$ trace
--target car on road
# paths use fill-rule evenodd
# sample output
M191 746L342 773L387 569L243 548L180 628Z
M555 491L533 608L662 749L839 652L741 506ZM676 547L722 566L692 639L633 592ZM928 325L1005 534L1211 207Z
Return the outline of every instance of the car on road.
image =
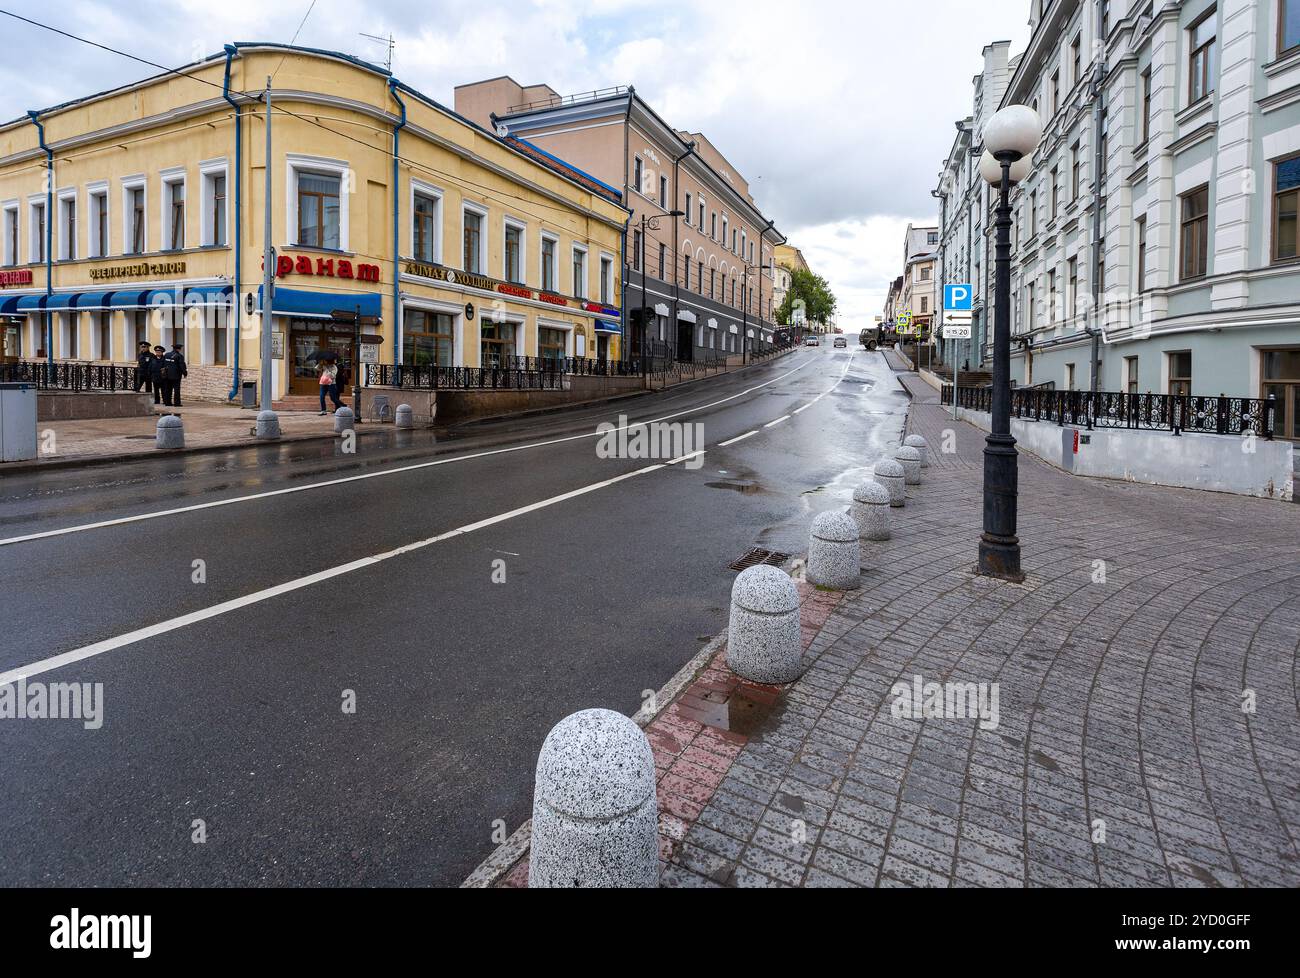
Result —
M836 336L833 342L833 346L836 348L847 348L847 339L843 336Z
M805 347L818 347L820 343L818 336L808 336L805 341Z

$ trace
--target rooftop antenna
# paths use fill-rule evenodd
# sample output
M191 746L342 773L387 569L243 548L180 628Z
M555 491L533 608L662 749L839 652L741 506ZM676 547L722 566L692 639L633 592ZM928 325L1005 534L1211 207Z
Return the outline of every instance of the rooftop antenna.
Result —
M394 36L390 33L386 36L378 36L359 31L359 35L378 43L385 44L387 48L387 56L385 64L385 68L391 75L395 45Z

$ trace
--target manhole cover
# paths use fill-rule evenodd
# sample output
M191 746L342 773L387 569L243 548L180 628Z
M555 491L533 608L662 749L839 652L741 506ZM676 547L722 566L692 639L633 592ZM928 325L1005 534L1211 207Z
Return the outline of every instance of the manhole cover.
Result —
M754 548L730 564L730 569L737 571L742 571L751 567L763 564L774 566L779 566L789 559L790 555L785 553L771 551L759 548Z

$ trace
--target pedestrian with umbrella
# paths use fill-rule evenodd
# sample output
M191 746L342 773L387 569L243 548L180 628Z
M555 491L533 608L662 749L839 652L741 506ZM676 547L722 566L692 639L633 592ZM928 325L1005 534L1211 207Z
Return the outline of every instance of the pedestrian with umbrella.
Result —
M343 405L339 397L337 354L332 351L326 351L318 350L309 356L308 360L316 360L319 373L318 379L320 394L320 416L324 416L329 413L326 409L326 396L330 398L336 411Z

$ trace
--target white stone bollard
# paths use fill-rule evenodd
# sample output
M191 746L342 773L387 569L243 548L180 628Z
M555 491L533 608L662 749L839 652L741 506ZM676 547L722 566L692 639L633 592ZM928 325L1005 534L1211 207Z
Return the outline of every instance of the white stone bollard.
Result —
M928 443L925 438L919 435L910 435L904 441L904 445L917 449L921 457L921 465L923 469L930 467Z
M894 459L886 458L877 462L873 470L875 481L881 485L888 491L890 499L890 505L895 508L902 508L905 503L905 472L902 464Z
M414 424L413 408L408 404L401 404L396 408L394 417L395 421L395 427L400 429L413 428Z
M902 465L904 472L905 484L909 486L921 486L922 478L921 469L922 469L920 452L915 448L908 446L903 446L895 451L895 459Z
M345 406L338 409L334 415L334 432L338 434L354 430L355 424L355 415L351 408Z
M277 414L271 410L265 410L258 413L256 420L255 433L257 439L277 439L282 436Z
M156 425L156 439L155 448L169 450L184 448L184 436L182 419L175 415L164 415L159 418Z
M531 829L529 888L608 888L657 887L659 882L658 814L653 753L644 732L628 717L608 710L594 709L575 713L561 721L548 733L538 758Z
M828 511L818 515L813 522L808 553L806 577L809 583L838 590L852 590L860 587L861 557L858 526L852 517L841 511Z
M798 590L789 575L775 567L760 565L741 571L733 585L728 636L727 665L737 674L754 682L772 684L792 682L802 673L802 643Z
M858 527L860 539L871 541L885 541L891 539L890 494L886 488L877 482L868 480L854 490L852 514Z

